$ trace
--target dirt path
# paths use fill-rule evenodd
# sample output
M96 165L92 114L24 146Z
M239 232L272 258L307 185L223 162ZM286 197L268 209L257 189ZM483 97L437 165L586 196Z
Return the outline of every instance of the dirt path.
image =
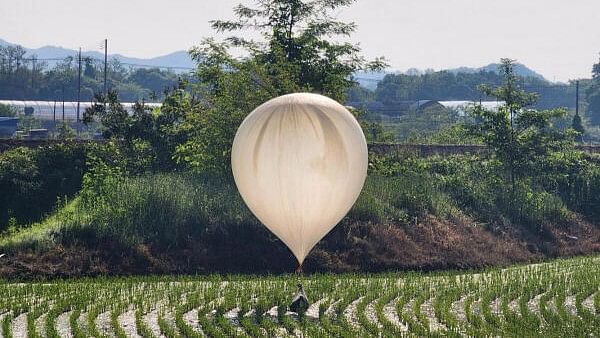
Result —
M383 325L378 320L375 308L375 304L378 300L376 299L372 301L365 307L365 315L368 321L377 326L380 330L383 329Z
M594 293L588 297L582 302L582 306L587 310L593 314L597 313L596 312L594 302L595 293Z
M467 318L465 310L465 305L466 299L470 296L467 294L461 296L460 300L455 301L451 304L450 309L451 312L456 318L459 322L466 322Z

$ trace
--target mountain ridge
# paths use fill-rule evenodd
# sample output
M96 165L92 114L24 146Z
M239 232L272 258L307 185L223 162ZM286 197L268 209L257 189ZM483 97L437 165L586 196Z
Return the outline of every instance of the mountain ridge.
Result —
M108 55L109 60L118 59L122 64L135 66L135 65L155 67L179 69L180 70L193 69L195 65L187 51L182 50L151 58L141 58L125 56L117 53ZM415 68L411 68L405 71L363 72L356 73L356 77L361 86L370 89L374 89L381 80L388 74L420 75L435 71L431 69L424 70ZM29 57L35 55L40 59L62 59L71 56L75 57L78 54L76 50L66 48L58 46L47 45L39 48L30 48L24 47ZM491 63L487 65L479 67L469 67L465 66L440 70L455 73L474 73L482 71L487 71L498 72L499 63ZM515 68L517 75L525 77L533 77L548 81L543 75L522 64L516 63ZM103 52L91 51L83 51L81 56L103 60L104 56ZM0 38L0 46L7 45L18 45ZM57 61L51 60L47 62L52 67Z
M125 56L117 53L108 55L109 60L117 59L122 63L128 65L136 65L166 68L172 68L184 70L187 69L193 69L195 65L188 53L185 51L176 51L171 53L150 58L141 58ZM39 48L28 48L23 46L27 53L27 56L35 56L40 59L61 59L69 57L76 57L78 51L72 49L56 46L47 45ZM103 52L91 51L82 51L82 56L103 60L104 56ZM0 46L13 45L19 45L7 41L0 38ZM48 60L48 64L51 66L58 62L55 60Z

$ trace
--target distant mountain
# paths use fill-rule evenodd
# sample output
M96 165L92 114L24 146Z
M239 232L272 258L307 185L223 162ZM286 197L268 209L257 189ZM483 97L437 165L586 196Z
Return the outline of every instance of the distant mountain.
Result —
M177 51L169 54L148 59L128 57L120 54L108 54L109 60L115 58L124 64L152 66L155 67L169 67L185 69L186 68L193 68L195 65L186 51ZM409 75L417 75L434 72L432 69L421 70L416 68L412 68L404 72L360 72L356 74L356 78L363 87L373 90L382 79L388 74L394 73L395 74L401 73ZM35 49L25 48L28 55L35 55L39 58L53 59L58 58L62 59L71 56L75 57L78 54L76 50L53 46L45 46ZM481 71L487 71L498 72L499 63L493 63L479 68L466 67L462 67L447 70L454 73L475 73ZM525 77L533 77L546 80L543 76L522 64L515 64L515 70L518 75ZM86 57L91 57L97 59L104 59L103 53L96 51L85 51L81 54ZM0 45L16 45L1 39L0 38ZM47 61L50 66L54 65L57 61Z
M456 68L447 70L454 73L476 73L482 71L494 72L498 73L500 64L496 63L491 63L489 65L477 68L463 67ZM524 77L532 77L537 78L542 80L546 80L542 75L538 73L524 65L517 62L514 66L514 70L517 75Z
M182 71L186 68L193 68L195 65L186 51L178 51L169 54L148 59L129 57L119 54L108 54L109 60L116 59L124 64L135 65L142 65L156 67L166 67L181 68ZM33 49L24 47L28 56L36 55L39 59L62 59L71 56L76 58L78 51L61 47L51 46L46 46ZM102 60L104 56L103 52L93 51L83 51L81 56ZM0 38L0 46L5 45L16 45ZM47 61L50 66L54 65L58 61Z

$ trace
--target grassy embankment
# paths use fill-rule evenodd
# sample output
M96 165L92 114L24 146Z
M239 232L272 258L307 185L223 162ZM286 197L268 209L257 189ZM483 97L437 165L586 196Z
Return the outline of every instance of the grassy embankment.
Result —
M600 251L600 228L592 223L597 216L597 197L592 194L600 182L587 182L587 191L578 191L577 199L567 194L551 193L522 182L511 188L494 174L498 170L496 161L466 156L457 156L449 158L407 159L387 167L375 161L372 166L387 168L369 176L362 194L346 218L313 251L306 263L307 271L378 271L402 269L420 269L473 268L539 260L552 257L594 253ZM63 201L55 213L43 221L0 237L0 251L7 253L1 273L5 276L26 278L110 274L245 272L285 272L294 269L294 260L283 244L267 232L245 206L231 181L182 173L171 173L112 179L92 189L85 189L70 201ZM584 199L588 204L574 203Z

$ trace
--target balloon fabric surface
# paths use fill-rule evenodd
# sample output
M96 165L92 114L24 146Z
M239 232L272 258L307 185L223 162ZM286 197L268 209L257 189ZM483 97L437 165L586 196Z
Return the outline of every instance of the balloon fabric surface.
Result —
M348 212L360 194L367 174L368 160L367 144L360 125L351 113L344 106L329 98L318 94L299 93L281 96L264 103L247 116L240 126L235 137L232 150L232 168L235 181L241 195L248 207L264 225L286 244L301 265L311 250Z

